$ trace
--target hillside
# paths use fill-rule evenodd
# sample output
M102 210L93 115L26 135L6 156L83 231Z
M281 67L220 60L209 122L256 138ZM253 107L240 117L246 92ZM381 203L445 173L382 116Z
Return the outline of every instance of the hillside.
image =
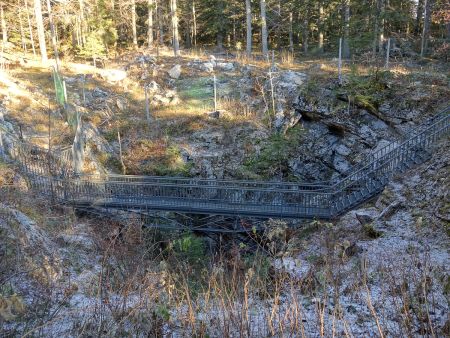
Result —
M450 6L445 0L244 0L0 0L0 337L248 337L450 337L450 209L449 198L450 62Z

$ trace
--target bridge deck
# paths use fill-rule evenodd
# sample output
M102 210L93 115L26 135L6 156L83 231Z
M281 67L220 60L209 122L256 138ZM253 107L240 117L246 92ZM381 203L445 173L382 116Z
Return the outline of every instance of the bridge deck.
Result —
M110 208L124 210L145 211L149 210L166 211L171 211L196 214L237 215L255 217L292 218L297 219L301 218L308 219L329 219L331 215L329 213L329 208L325 207L303 207L299 204L269 205L232 203L224 201L210 201L188 200L153 198L143 198L137 199L124 197L120 198L106 198L93 200L89 199L78 199L71 202L75 206L86 207L90 206L95 207Z

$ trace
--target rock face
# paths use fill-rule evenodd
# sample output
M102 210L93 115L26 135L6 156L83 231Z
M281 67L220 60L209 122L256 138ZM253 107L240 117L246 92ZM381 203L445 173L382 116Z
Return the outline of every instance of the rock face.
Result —
M45 232L40 229L36 222L20 211L0 203L0 232L7 235L5 238L20 243L22 255L28 257L24 263L30 269L36 269L36 275L49 280L54 281L62 277L60 268L61 258L56 249L55 243L49 238Z
M174 79L178 79L180 77L181 73L181 65L175 65L175 66L171 68L168 72L169 76Z
M195 176L200 176L206 178L224 179L235 176L241 167L245 158L259 147L258 142L268 137L268 133L252 125L244 125L228 130L213 128L208 128L198 131L193 134L189 143L185 149L188 158L195 164L191 172Z
M276 100L276 107L274 125L277 130L284 133L289 129L295 126L301 120L302 115L293 108L293 104L298 95L298 93L301 87L306 84L308 77L306 74L292 71L281 71L279 75L272 80L272 86L273 84ZM265 86L271 86L269 78L269 82Z

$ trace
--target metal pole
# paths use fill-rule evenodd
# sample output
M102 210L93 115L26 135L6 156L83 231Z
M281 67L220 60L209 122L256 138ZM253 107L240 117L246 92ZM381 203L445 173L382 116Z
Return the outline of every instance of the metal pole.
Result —
M145 99L146 109L146 116L149 129L151 126L150 106L150 104L148 96L148 90L147 86L144 86Z
M214 112L217 112L217 90L216 75L213 76L214 84Z
M269 70L270 87L271 89L272 106L272 114L275 114L275 97L274 92L273 79L271 70Z
M87 104L86 103L85 88L86 77L84 73L83 76L82 85L82 89L83 105Z
M338 67L338 73L339 85L342 85L342 36L339 40L339 50Z
M391 40L389 37L387 45L386 59L385 68L388 69L389 69L389 65L390 49Z

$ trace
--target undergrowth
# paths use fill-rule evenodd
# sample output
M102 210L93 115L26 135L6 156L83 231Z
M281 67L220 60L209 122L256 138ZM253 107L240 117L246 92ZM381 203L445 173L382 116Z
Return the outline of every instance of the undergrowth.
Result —
M301 141L303 130L301 126L297 126L287 132L285 135L280 133L272 134L265 142L259 154L255 154L246 160L242 169L242 175L247 177L269 179L273 177L288 178L292 179L289 168L289 161L295 153Z

